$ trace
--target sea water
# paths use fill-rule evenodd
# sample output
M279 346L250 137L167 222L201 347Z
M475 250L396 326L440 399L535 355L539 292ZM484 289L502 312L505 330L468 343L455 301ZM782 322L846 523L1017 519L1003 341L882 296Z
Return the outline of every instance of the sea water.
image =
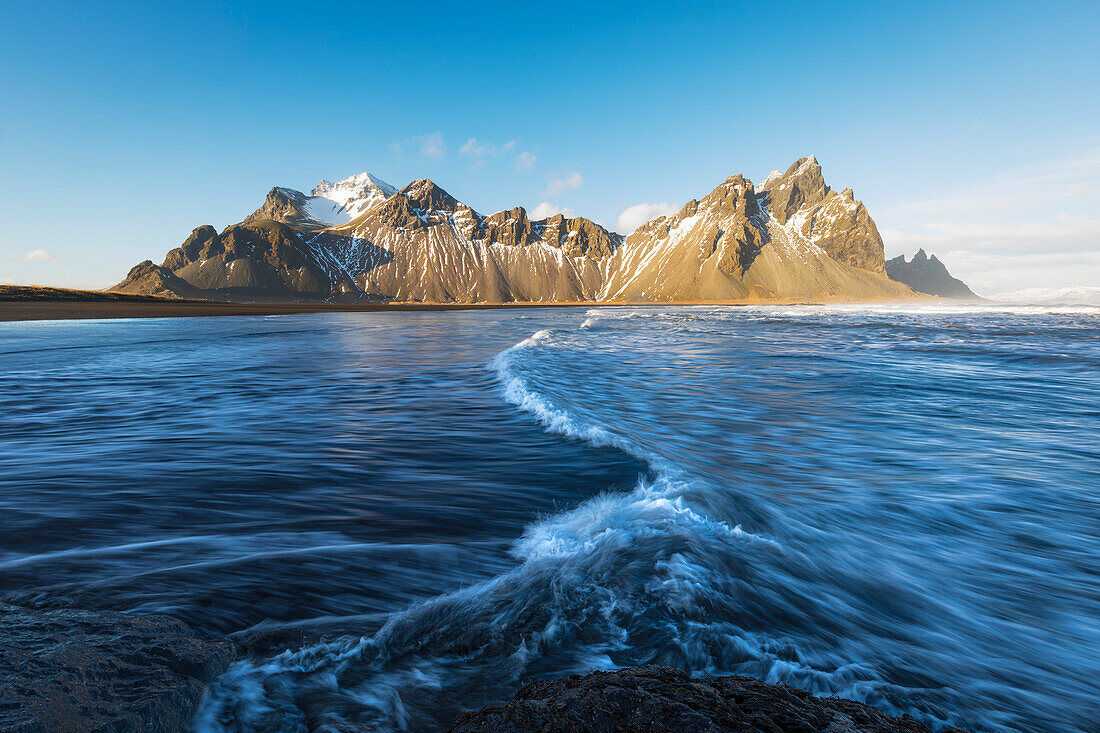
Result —
M527 680L655 662L703 674L746 674L915 716L934 728L955 725L977 731L1091 731L1100 715L1100 309L925 306L625 307L0 324L0 596L9 601L177 615L203 634L236 637L245 656L208 689L195 720L198 730L444 730L459 712L506 700Z

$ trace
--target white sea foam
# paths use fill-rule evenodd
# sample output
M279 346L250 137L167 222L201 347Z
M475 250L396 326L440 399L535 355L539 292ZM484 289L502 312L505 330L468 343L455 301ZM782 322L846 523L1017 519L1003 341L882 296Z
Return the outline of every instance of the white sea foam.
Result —
M489 580L423 601L391 615L377 632L368 637L339 639L285 652L262 662L239 662L206 694L195 722L197 730L224 730L220 721L231 708L230 717L258 729L287 712L278 688L269 688L264 681L274 677L309 678L310 689L344 697L362 709L378 730L405 730L417 725L402 700L411 689L423 694L455 684L456 675L475 674L480 665L490 665L496 678L520 680L531 663L567 643L586 616L599 619L601 643L577 646L576 670L617 667L608 653L627 648L630 640L624 624L654 603L671 611L689 612L721 582L713 572L681 554L649 556L669 537L727 548L734 542L781 552L777 543L705 515L685 499L691 483L674 477L671 469L639 482L633 491L622 494L603 494L529 526L511 549L520 565ZM615 446L661 465L656 457L605 427L576 416L530 386L521 375L524 358L555 343L553 332L543 329L497 356L492 363L504 398L535 417L547 430L601 446ZM472 653L480 657L455 669L448 644L468 644L467 634L480 627L499 629L503 637L496 643L477 635ZM343 674L350 669L377 668L366 684L348 686ZM619 572L622 555L638 555L639 572ZM411 667L398 660L430 641L445 645L434 652L427 646L417 653ZM539 619L530 619L530 603L541 609Z
M843 594L834 597L835 581L817 579L840 567L812 554L786 533L782 540L747 531L729 517L740 517L741 504L630 438L633 434L568 399L572 391L556 389L554 359L578 347L588 353L607 335L588 332L596 319L633 319L642 313L591 311L576 332L540 330L495 357L490 365L505 400L533 416L548 431L602 447L614 446L647 462L653 471L628 492L601 494L529 525L510 547L516 566L487 580L417 603L391 614L373 634L307 646L258 663L240 662L221 678L204 700L196 726L201 730L223 730L222 719L261 729L277 721L305 719L298 691L338 700L326 714L329 725L387 730L415 730L426 725L416 711L417 700L461 697L467 688L483 695L486 683L509 689L533 672L545 675L549 659L555 672L575 672L639 662L630 655L640 649L641 660L657 658L709 673L739 672L825 694L864 700L895 712L915 712L907 702L908 690L885 683L878 669L851 662L861 658L859 647L820 641L821 632L849 613L867 623L880 622ZM756 310L757 315L808 315L804 309L787 307ZM644 316L675 321L694 316L653 309ZM877 309L827 309L830 313L881 312Z
M541 330L495 357L490 366L496 373L505 399L522 410L535 416L544 427L551 432L587 441L597 446L612 446L628 448L623 442L602 427L584 422L563 409L556 406L549 400L530 388L525 380L515 372L513 362L525 350L537 347L550 341L552 333L548 330Z
M844 303L821 305L806 305L788 306L766 305L739 306L737 312L779 315L791 317L806 317L840 315L877 314L938 315L998 314L1021 315L1076 314L1100 314L1100 306L1081 304L1070 304L1054 305L998 303L987 301L939 301L930 303L916 302L888 303Z
M680 481L662 476L651 483L643 482L632 492L624 495L607 494L588 500L572 511L557 515L530 526L514 546L513 553L526 560L572 556L592 553L600 544L609 547L634 543L642 536L682 532L717 541L744 540L765 542L778 547L774 541L743 530L740 525L734 526L708 517L688 505L683 494L690 488Z

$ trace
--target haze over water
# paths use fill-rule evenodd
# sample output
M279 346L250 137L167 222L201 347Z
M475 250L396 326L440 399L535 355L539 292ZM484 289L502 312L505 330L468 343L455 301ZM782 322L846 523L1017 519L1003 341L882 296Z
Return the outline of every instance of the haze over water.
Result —
M200 730L445 729L459 711L505 700L528 679L654 662L706 673L743 673L974 731L1088 731L1100 717L1100 580L1100 308L773 306L561 309L0 324L0 588L2 598L178 616L205 634L235 634L249 653L210 689L195 721Z

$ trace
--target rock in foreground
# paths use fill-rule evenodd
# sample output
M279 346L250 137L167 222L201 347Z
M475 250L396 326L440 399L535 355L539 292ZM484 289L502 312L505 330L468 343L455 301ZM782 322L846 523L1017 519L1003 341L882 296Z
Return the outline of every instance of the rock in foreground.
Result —
M465 714L453 726L452 733L501 733L517 731L606 732L646 731L673 733L735 731L758 733L928 733L929 729L911 717L894 718L861 703L835 698L819 698L791 687L770 685L749 677L693 678L679 670L653 665L533 683L520 690L512 701L502 706Z
M65 609L36 610L0 603L0 730L24 733L55 731L185 731L206 685L227 668L237 651L230 641L203 639L179 620L164 616L144 616Z

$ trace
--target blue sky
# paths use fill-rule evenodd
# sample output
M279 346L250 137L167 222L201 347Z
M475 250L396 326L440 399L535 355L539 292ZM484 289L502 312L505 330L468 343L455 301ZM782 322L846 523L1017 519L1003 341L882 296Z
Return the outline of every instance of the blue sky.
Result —
M367 170L397 186L427 176L483 213L511 206L566 208L617 229L622 211L640 204L682 204L738 171L756 180L806 154L816 154L832 187L855 189L883 231L888 256L926 246L982 292L1100 283L1100 3L840 3L800 2L483 4L435 3L189 3L173 8L141 3L2 3L0 34L0 281L104 288L143 258L159 261L197 225L235 223L257 207L273 184L308 190L321 178L333 180Z

